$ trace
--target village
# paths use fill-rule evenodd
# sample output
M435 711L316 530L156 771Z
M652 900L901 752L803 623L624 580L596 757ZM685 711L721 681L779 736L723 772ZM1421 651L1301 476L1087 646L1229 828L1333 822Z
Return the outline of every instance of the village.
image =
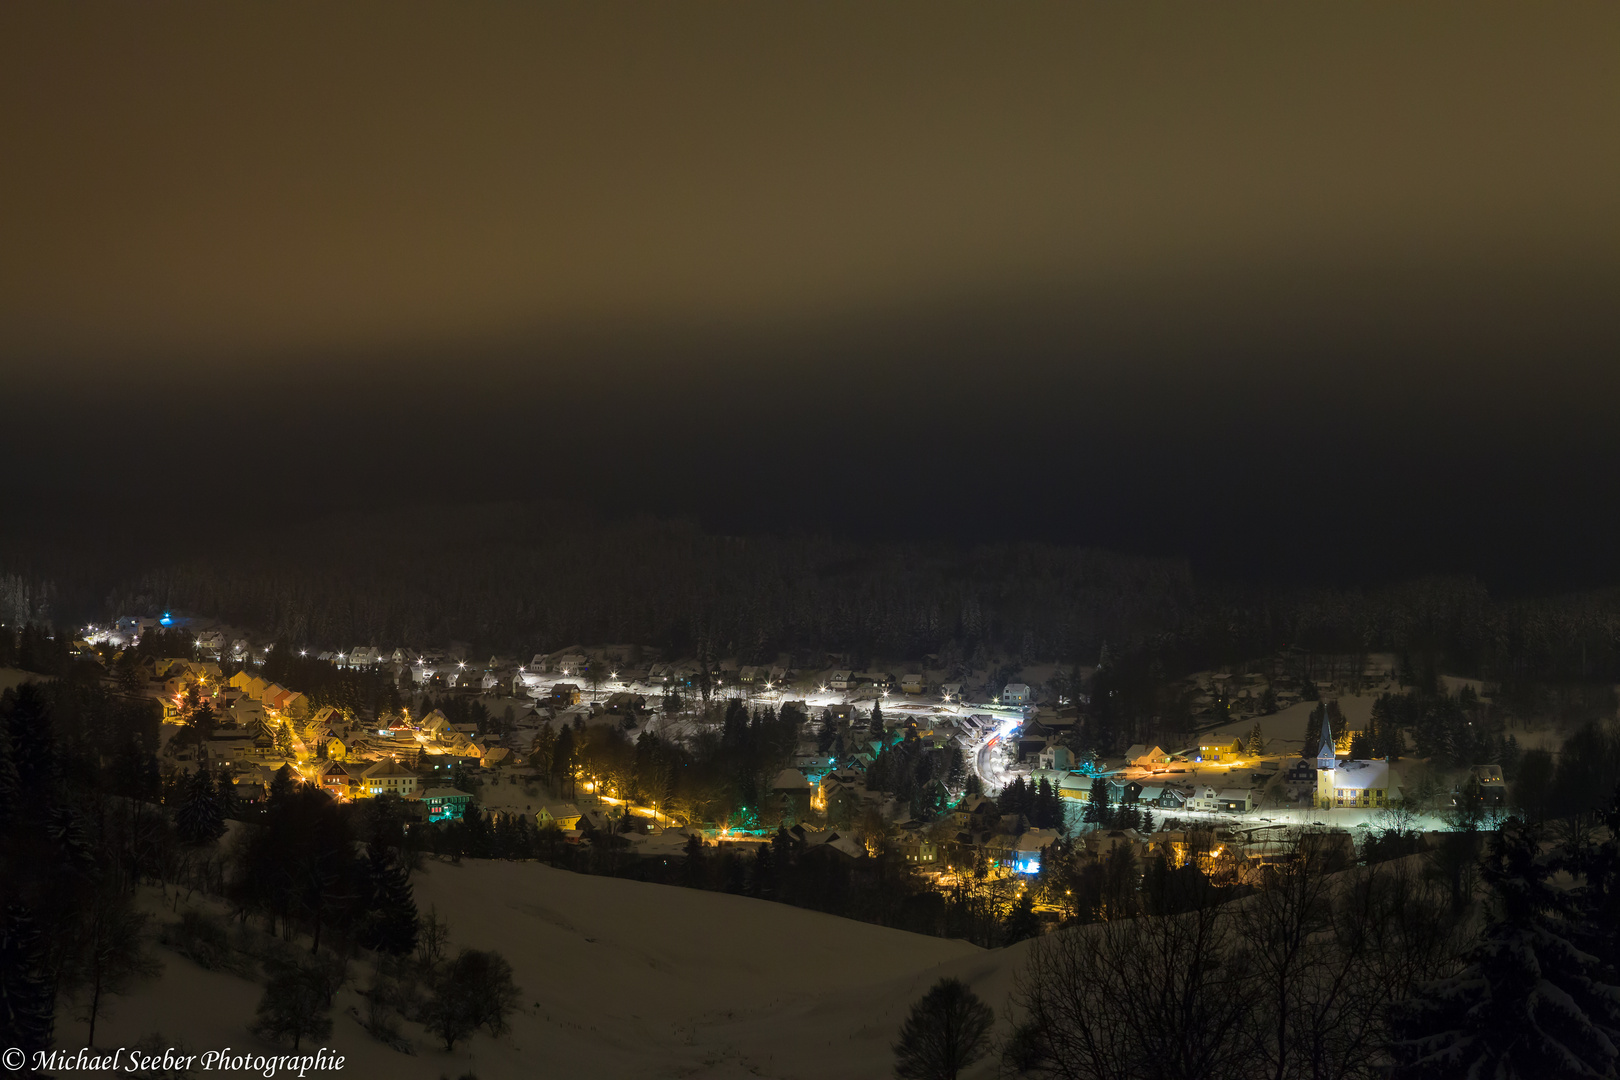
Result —
M906 666L902 673L835 667L807 671L788 666L656 659L655 650L631 646L572 647L521 659L497 656L475 661L464 646L432 652L359 646L342 652L299 650L299 659L395 687L390 707L315 705L307 693L261 675L275 646L226 627L191 628L197 658L141 657L138 674L165 714L162 769L181 776L205 765L247 807L263 800L278 777L318 787L338 800L395 798L413 820L460 821L471 807L495 819L520 817L571 845L613 844L625 859L676 861L696 843L719 853L744 853L785 836L797 849L852 866L886 851L943 892L970 883L1008 900L1036 883L1034 903L1051 918L1063 912L1057 886L1076 868L1124 858L1139 870L1158 855L1173 869L1193 860L1233 882L1252 877L1306 831L1334 836L1351 862L1369 838L1447 829L1468 802L1477 827L1503 811L1508 791L1499 765L1481 765L1445 776L1421 760L1372 757L1367 746L1374 700L1395 688L1394 657L1330 658L1319 681L1287 676L1285 656L1266 671L1200 673L1185 682L1185 699L1196 731L1177 745L1136 743L1114 756L1081 754L1087 702L1059 691L1065 674L1051 667L999 673ZM644 735L690 742L739 709L796 715L802 721L798 743L761 786L757 803L716 818L680 801L638 797L626 775L581 753L562 775L540 759L556 732L609 727L631 744ZM907 799L871 780L882 756L896 746L946 763ZM118 652L148 632L179 633L182 621L165 617L87 629L81 645L119 667Z

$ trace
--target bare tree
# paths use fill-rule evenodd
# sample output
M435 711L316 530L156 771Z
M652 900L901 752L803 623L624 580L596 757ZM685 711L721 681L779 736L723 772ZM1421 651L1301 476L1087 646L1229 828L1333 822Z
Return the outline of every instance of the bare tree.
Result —
M134 980L157 976L162 965L144 951L144 933L147 917L134 909L131 895L108 887L98 890L78 925L77 934L71 949L64 984L83 993L84 1020L88 1023L87 1043L93 1046L97 1022L107 1012L108 998L125 993Z
M1230 920L1217 908L1204 908L1184 915L1120 920L1060 931L1038 939L1025 969L1017 976L1012 1000L1025 1016L1005 1054L1006 1063L1020 1072L1063 1080L1192 1080L1198 1078L1253 1075L1257 1063L1250 1043L1236 1036L1249 1010L1253 977L1233 937Z

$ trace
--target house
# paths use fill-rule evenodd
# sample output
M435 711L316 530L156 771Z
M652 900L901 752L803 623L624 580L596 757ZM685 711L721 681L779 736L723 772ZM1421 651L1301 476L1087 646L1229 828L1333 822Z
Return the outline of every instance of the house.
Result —
M1039 768L1043 770L1052 770L1067 771L1075 768L1075 759L1073 753L1068 747L1061 744L1052 744L1041 750L1038 755Z
M1031 689L1027 684L1019 683L1009 683L1004 688L1001 695L1001 704L1005 706L1024 706L1030 704L1032 697Z
M1387 759L1336 761L1333 768L1319 770L1316 798L1318 808L1387 808L1392 800L1400 797L1393 772Z
M958 701L962 700L963 694L963 685L961 682L953 681L940 684L940 691L943 698L948 701Z
M793 767L808 776L819 776L832 769L835 758L822 752L812 743L807 746L801 746L795 754Z
M565 682L557 682L551 688L550 699L554 706L567 707L578 705L581 699L581 693L577 684Z
M891 849L909 863L924 865L933 864L939 859L938 847L925 826L915 821L908 821L900 825Z
M1283 782L1292 786L1307 785L1315 786L1317 779L1317 765L1313 759L1305 758L1299 758L1294 760L1290 766L1282 775Z
M1243 742L1238 739L1217 735L1208 735L1200 742L1199 751L1200 760L1207 763L1229 763L1242 757L1245 751Z
M849 818L860 812L867 793L857 773L847 768L836 772L828 772L822 775L819 786L821 803L828 818L834 820Z
M1144 786L1139 781L1129 780L1118 777L1110 777L1107 782L1110 802L1116 805L1123 805L1136 803Z
M455 788L445 787L432 787L420 793L419 800L427 811L429 821L452 820L460 820L472 798L470 794Z
M833 672L828 685L834 690L849 690L856 684L852 672L848 670L838 670Z
M561 803L559 804L542 804L536 815L538 824L542 829L551 824L565 831L578 829L582 814L572 803Z
M1064 776L1058 788L1058 793L1061 797L1081 802L1089 802L1091 778L1079 773L1071 772Z
M810 809L812 785L799 769L789 768L779 772L772 784L771 791L772 799L780 805L784 812L798 818Z
M1000 809L994 800L981 796L969 796L960 802L952 815L953 823L957 828L968 831L980 831L995 827L1000 818Z
M1135 744L1128 749L1126 756L1127 763L1132 766L1140 768L1151 768L1155 766L1168 763L1170 759L1170 755L1158 745L1148 746L1144 744Z
M414 773L392 759L386 759L370 766L361 773L360 794L373 797L385 794L393 794L405 797L415 793L417 777Z
M907 673L901 677L900 686L902 692L909 695L923 694L926 689L926 677L920 673Z
M1479 785L1481 798L1485 806L1504 806L1507 801L1507 788L1501 765L1479 765L1470 769L1470 775Z
M1015 872L1025 874L1039 873L1043 851L1060 837L1056 829L1029 829L1018 836L1012 852L1012 868Z
M349 798L356 785L354 777L342 765L335 761L329 761L321 771L318 782L321 789L334 797Z

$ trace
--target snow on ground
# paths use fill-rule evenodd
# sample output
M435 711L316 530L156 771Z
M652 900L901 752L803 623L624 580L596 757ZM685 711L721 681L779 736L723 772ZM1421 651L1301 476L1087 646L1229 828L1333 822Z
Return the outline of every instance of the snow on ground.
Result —
M1246 739L1257 719L1267 743L1266 752L1268 756L1280 754L1290 757L1298 757L1304 746L1305 726L1312 713L1319 707L1319 703L1302 701L1271 715L1233 721L1214 730L1218 734L1233 738ZM1346 695L1335 699L1341 711L1352 729L1366 728L1370 722L1372 708L1377 696L1377 691L1356 696Z
M936 980L950 974L967 980L1004 1018L1012 980L1028 946L992 951L742 897L575 874L536 864L468 861L458 866L433 860L413 879L418 906L449 918L452 948L496 949L512 963L523 1003L508 1035L496 1041L483 1032L450 1055L414 1024L404 1028L416 1044L415 1057L395 1052L368 1036L348 1009L364 1010L356 988L341 992L327 1046L347 1056L352 1075L428 1080L473 1071L483 1080L511 1077L683 1077L878 1078L892 1073L890 1046L910 1004ZM96 1039L103 1046L129 1045L152 1030L197 1049L273 1050L246 1031L263 987L240 978L206 970L160 947L167 971L159 982L115 1002ZM79 1046L85 1030L65 1008L58 1022L59 1046ZM994 1076L995 1062L987 1059L964 1077Z
M32 672L9 668L0 668L0 694L6 690L30 681L40 680L45 677Z

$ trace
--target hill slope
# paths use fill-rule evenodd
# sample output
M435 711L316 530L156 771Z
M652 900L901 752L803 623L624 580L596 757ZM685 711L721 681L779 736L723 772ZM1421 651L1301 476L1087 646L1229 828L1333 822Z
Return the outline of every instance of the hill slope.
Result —
M509 1034L498 1040L481 1033L451 1056L414 1025L407 1025L417 1056L397 1053L370 1037L347 1010L362 1000L352 987L340 995L328 1047L347 1056L357 1075L431 1079L473 1071L483 1080L508 1077L879 1077L891 1074L890 1045L910 1003L944 974L964 978L1001 1013L1023 948L988 952L972 945L906 933L742 897L573 874L536 864L469 861L459 866L435 861L413 879L420 910L433 907L450 922L452 948L498 949L512 963L523 1003ZM127 1045L155 1029L196 1049L271 1049L246 1031L262 988L241 978L203 970L185 958L160 948L167 969L161 980L119 1001L97 1037L102 1046ZM58 1025L58 1045L77 1046L85 1029L64 1011ZM992 1074L987 1060L974 1073Z

